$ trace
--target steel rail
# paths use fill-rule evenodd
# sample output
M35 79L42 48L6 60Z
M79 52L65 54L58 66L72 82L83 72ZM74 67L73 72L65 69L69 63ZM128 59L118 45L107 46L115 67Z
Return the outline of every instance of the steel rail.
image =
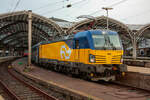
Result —
M59 100L55 98L56 97L51 96L39 89L30 84L26 83L24 80L20 79L12 73L10 69L8 69L8 73L13 77L25 85L30 88L30 89L35 91L41 95L43 95L44 98L48 100Z
M10 90L0 79L0 84L4 89L3 90L10 96L12 100L22 100L16 96L13 92L14 91Z

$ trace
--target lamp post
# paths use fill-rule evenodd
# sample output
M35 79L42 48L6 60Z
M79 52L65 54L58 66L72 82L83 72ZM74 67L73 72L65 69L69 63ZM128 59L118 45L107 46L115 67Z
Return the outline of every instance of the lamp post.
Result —
M112 10L113 8L106 7L102 7L102 9L106 10L107 14L107 32L108 30L109 25L108 20L108 10Z

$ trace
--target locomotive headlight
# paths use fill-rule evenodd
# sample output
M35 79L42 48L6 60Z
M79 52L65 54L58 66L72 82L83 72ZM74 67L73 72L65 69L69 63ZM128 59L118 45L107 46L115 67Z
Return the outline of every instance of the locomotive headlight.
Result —
M106 35L106 31L102 31L103 36L105 33Z
M90 54L89 57L89 62L94 63L95 61L95 56Z

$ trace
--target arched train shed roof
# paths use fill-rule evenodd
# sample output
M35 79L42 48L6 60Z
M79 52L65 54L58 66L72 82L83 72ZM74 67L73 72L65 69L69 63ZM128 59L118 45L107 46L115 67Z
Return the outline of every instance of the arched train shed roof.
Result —
M139 40L142 36L146 36L146 37L150 38L150 23L148 24L147 24L142 27L138 30L136 34L137 34L137 40Z
M4 14L0 14L0 44L6 46L15 47L26 46L27 48L28 36L28 13L30 12L26 11L20 11L18 12L8 13ZM44 41L53 39L58 36L62 34L63 32L62 28L58 25L52 20L41 16L34 13L32 13L32 43L33 45L41 41Z
M133 38L132 32L127 25L126 25L121 22L111 18L108 18L109 20L109 29L114 30L112 31L116 31L123 37L121 38L125 38L127 40L131 41L131 38ZM93 20L88 19L78 22L72 26L72 27L67 30L67 34L72 33L76 31L79 31L83 29L88 27L89 25L90 27L90 23L94 21ZM103 16L99 16L101 17L95 17L95 23L94 27L95 26L94 28L99 29L106 29L107 24L106 24L107 22L107 17Z

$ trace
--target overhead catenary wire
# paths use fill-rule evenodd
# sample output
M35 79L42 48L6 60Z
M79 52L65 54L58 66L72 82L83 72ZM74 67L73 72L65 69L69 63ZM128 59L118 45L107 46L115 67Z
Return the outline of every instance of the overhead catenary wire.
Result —
M62 7L54 9L55 10L48 11L41 14L43 15L55 12L61 10L65 8L69 8L66 6L62 6ZM85 0L80 0L80 1L70 4L72 7L72 5L76 5L84 1L87 1Z
M84 1L87 1L85 0L81 0L79 1L74 3L71 5L76 5Z
M135 18L135 15L137 17L142 16L146 14L150 13L150 9L149 9L147 10L146 10L140 13L130 16L126 17L127 18L122 18L122 20L127 20L129 18Z
M106 6L109 7L113 7L125 2L126 1L128 0L121 0L121 1L111 4L113 5ZM101 9L101 10L96 11L92 13L86 15L93 15L101 11L105 11ZM74 20L76 20L76 17L78 17L77 15ZM77 19L80 20L82 19Z
M33 11L37 11L47 7L50 6L51 6L64 2L64 0L60 1L49 3L40 7L33 9Z
M14 0L11 0L10 7L9 9L8 7L8 12L11 12L12 8L13 10Z
M50 11L48 11L41 14L43 15L55 12L64 8L65 7L61 7Z
M125 20L132 17L133 18L135 18L135 16L139 17L137 16L143 16L144 14L148 14L150 12L150 8L149 10L147 10L141 13L131 16L125 17L127 18L122 18L122 20ZM128 0L122 0L120 1L115 3L107 7L113 7L125 2L126 1ZM104 10L99 10L90 14L87 15L94 15L94 14L99 12ZM76 19L77 15L74 20L78 20L77 21L80 19Z
M122 0L120 1L106 7L113 7L118 5L127 1L128 0ZM105 11L101 9L101 10L96 11L88 15L93 15L101 11Z
M21 0L18 0L13 10L11 11L14 12L15 11L19 4Z

